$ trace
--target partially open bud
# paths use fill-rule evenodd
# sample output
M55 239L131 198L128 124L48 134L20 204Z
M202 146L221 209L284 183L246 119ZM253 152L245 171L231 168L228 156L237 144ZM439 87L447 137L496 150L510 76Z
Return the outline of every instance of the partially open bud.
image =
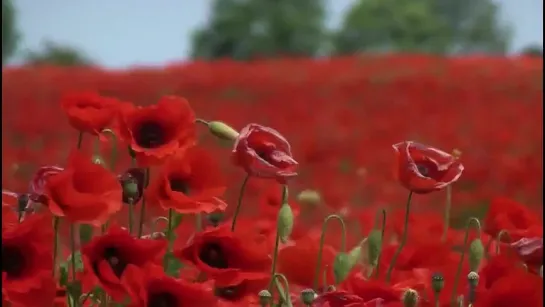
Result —
M301 204L314 205L312 206L318 205L321 201L321 197L319 193L317 191L313 190L305 190L301 192L300 192L297 197L297 201L301 203Z
M380 256L382 248L382 235L381 231L377 230L372 230L368 236L367 239L367 251L368 255L367 256L370 267L376 268L378 264L378 260Z
M354 265L351 258L350 258L349 254L341 252L336 255L336 256L334 260L333 267L334 275L336 284L339 284L345 280L348 276Z
M403 292L402 300L404 307L416 307L418 303L419 297L418 299L418 294L415 290L408 288L410 289L406 289L404 293Z
M481 240L480 239L476 239L471 242L469 249L469 254L468 259L471 272L472 271L478 271L480 265L484 255L484 247Z
M261 306L268 306L272 301L272 294L267 290L262 290L258 293L259 301Z
M317 296L317 295L313 289L305 289L301 291L300 299L301 297L301 302L306 305L311 306Z
M294 218L292 210L290 204L284 203L281 207L278 213L277 224L279 235L281 242L286 243L293 229Z
M224 140L229 140L233 141L239 136L239 132L234 129L228 125L220 121L212 121L208 123L208 127L210 132L217 137Z
M441 292L444 287L444 277L439 273L434 273L432 276L432 283L431 283L433 291L438 294Z

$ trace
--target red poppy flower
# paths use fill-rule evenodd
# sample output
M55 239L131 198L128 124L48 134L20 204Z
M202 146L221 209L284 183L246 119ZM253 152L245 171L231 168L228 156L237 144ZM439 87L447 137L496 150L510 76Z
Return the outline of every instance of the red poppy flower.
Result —
M543 237L536 237L532 238L523 238L509 245L516 251L519 256L528 266L535 267L541 266L543 263Z
M361 297L342 290L338 290L336 291L332 291L324 293L318 296L313 302L313 306L320 307L324 306L333 307L343 307L350 306L350 304L354 304L358 303L363 306L364 301Z
M193 283L179 279L175 279L164 274L163 269L161 266L148 265L144 267L139 267L128 264L122 277L122 283L131 299L130 307L166 306L173 307L198 306L201 307L216 307L218 301L210 289L203 284Z
M387 304L393 302L399 302L403 290L399 289L392 285L387 284L381 281L375 280L367 280L360 274L356 274L349 277L344 283L345 287L349 292L362 298L366 302L371 301L375 299L382 299L384 304Z
M115 175L110 172L100 165L92 163L91 158L78 151L74 151L70 156L68 166L65 170L49 179L45 188L45 193L47 197L47 206L52 213L57 216L62 216L73 222L79 222L99 226L105 223L109 216L121 209L122 203L122 189L119 184Z
M89 133L95 135L99 135L101 131L108 127L117 114L119 103L116 99L104 97L94 92L80 92L67 94L61 99L61 105L68 118L70 125L75 129L79 131Z
M537 306L543 306L543 278L523 271L513 271L513 272L496 281L488 291L484 295L480 301L479 306L490 307Z
M53 263L52 250L53 233L50 218L44 215L30 215L19 224L11 224L7 226L2 222L2 291L7 295L7 299L16 305L18 303L23 304L22 299L32 306L38 306L40 305L29 302L39 297L47 301L54 298L54 292L48 293L47 281L54 285L52 278ZM25 297L32 293L37 296L33 298Z
M510 274L514 271L523 270L522 266L517 262L515 257L504 253L505 254L495 255L488 259L486 265L479 271L481 281L487 289L491 288L496 281Z
M226 189L223 181L220 175L219 167L216 162L207 151L200 147L193 147L188 150L184 156L175 156L164 165L158 177L150 186L148 196L157 202L164 209L173 209L178 212L184 214L209 213L226 210L227 204L220 199Z
M397 154L397 163L396 176L403 186L415 193L423 194L442 189L448 185L458 180L462 173L464 168L457 158L441 150L411 141L406 141L400 143L394 144L393 147Z
M159 239L140 239L133 237L125 230L118 227L111 227L106 234L94 237L89 243L82 248L82 257L85 269L83 277L83 281L84 286L90 289L83 289L91 291L98 281L108 294L117 299L122 299L125 292L120 279L126 268L130 264L140 267L142 267L150 263L161 263L165 251L167 246L167 241Z
M119 120L119 138L129 145L134 152L137 160L140 166L148 166L152 164L157 164L168 158L178 152L183 152L196 144L196 138L195 115L187 100L183 98L172 96L166 96L161 98L157 104L144 107L136 107L134 106L122 108Z
M241 283L245 280L252 280L261 279L269 277L270 273L271 260L268 253L268 250L243 234L230 231L230 226L225 224L218 227L206 230L196 234L187 246L175 252L176 256L181 259L190 262L194 265L202 272L206 274L211 278L215 280L217 287L225 287L237 285Z
M267 288L270 279L268 276L267 278L252 280L246 280L239 284L234 286L224 287L215 287L214 292L216 296L220 301L220 305L229 305L229 302L233 306L253 306L254 301L256 304L258 300L257 294L262 290Z
M484 226L484 231L493 237L496 238L501 230L507 231L506 235L501 238L502 242L510 243L510 240L517 241L524 237L541 237L543 234L543 229L542 222L536 212L532 212L529 208L513 200L502 197L497 197L492 200L483 222Z
M57 166L44 166L39 168L33 176L30 182L29 189L30 193L36 194L40 195L44 193L46 183L49 178L58 174L64 170L64 168Z
M288 142L280 133L273 129L256 124L249 124L241 130L240 134L235 142L233 152L234 163L238 166L242 167L249 175L264 178L275 178L279 183L284 184L288 179L297 175L296 170L299 164L292 158L291 148Z

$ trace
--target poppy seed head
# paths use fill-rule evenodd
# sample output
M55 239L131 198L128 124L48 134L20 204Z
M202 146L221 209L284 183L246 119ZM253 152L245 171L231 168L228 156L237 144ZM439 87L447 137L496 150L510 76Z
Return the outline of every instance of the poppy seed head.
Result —
M312 289L305 289L301 291L300 297L303 304L308 305L310 306L316 298L317 296L314 290Z

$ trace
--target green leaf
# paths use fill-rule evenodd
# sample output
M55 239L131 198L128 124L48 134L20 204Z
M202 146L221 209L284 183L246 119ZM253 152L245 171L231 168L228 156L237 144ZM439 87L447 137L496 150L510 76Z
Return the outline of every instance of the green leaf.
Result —
M59 279L60 286L66 286L68 283L68 270L66 265L62 263L59 269L60 274Z
M92 226L90 225L85 224L81 224L80 227L79 231L81 244L83 244L87 243L92 239L94 230Z
M174 255L172 252L167 252L164 257L163 262L163 266L165 269L165 273L170 276L175 277L179 277L179 272L183 265Z
M79 271L83 270L83 263L81 253L80 251L76 251L75 256L76 266L76 270ZM70 255L67 260L65 264L60 264L62 265L60 266L65 265L67 269L71 269L71 267L72 255Z
M178 228L182 221L183 215L175 212L173 214L172 229L174 230Z

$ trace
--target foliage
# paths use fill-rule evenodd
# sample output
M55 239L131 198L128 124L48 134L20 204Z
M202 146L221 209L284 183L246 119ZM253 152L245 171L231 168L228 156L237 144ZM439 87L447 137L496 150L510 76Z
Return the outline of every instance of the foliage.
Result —
M16 50L20 39L20 34L17 28L16 10L13 4L13 0L2 0L2 64L3 64L12 57Z
M44 43L43 49L38 51L28 51L25 56L25 60L28 64L35 65L44 65L42 64L61 66L72 66L91 65L92 63L90 59L80 51L75 48L48 41L49 42Z

